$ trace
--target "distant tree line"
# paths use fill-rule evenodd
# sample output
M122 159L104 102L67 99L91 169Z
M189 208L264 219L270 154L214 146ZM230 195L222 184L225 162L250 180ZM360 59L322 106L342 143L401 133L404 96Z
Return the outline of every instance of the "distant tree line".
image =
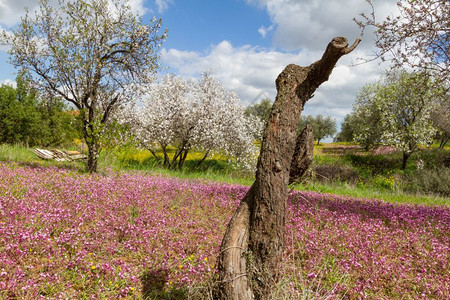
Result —
M63 101L55 97L49 99L40 98L38 92L32 89L22 74L17 77L16 81L17 87L5 84L0 86L0 143L17 144L21 144L29 146L40 146L44 147L53 146L57 146L68 143L72 143L74 139L80 137L79 130L80 127L77 118L77 114L66 106Z
M333 137L337 131L336 128L336 121L329 116L324 116L320 114L314 116L309 115L307 116L301 117L300 122L298 128L300 132L305 128L307 124L311 125L313 131L314 139L319 144L322 139L329 137ZM268 99L264 99L259 102L249 106L245 109L245 114L249 116L254 116L258 118L263 122L266 122L270 115L272 107L272 102Z

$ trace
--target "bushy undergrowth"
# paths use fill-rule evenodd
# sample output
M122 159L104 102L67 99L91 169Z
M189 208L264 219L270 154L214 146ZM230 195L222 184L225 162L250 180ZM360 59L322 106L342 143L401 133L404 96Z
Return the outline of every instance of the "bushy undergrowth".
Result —
M309 177L305 176L305 182L311 184L323 184L336 185L348 184L357 189L363 189L396 192L400 191L408 194L423 195L433 195L443 197L449 197L450 178L449 174L450 162L450 151L446 149L423 149L410 157L406 170L401 170L402 154L385 147L376 153L366 152L352 145L329 144L316 149L312 170Z
M214 280L215 261L223 234L228 221L247 190L247 186L201 182L132 173L107 172L103 175L84 175L70 170L51 167L25 167L12 163L0 163L0 298L36 299L40 297L49 298L84 299L91 298L206 299ZM384 299L403 298L425 299L434 298L445 299L450 297L450 281L448 277L448 268L450 257L450 208L446 206L396 205L373 200L351 198L311 192L293 192L288 196L286 250L280 271L283 279L275 288L274 299L294 299L315 297Z
M405 174L402 178L402 189L411 193L421 193L436 194L440 195L444 197L450 197L450 167L434 167L436 168L428 169L416 170L412 172Z

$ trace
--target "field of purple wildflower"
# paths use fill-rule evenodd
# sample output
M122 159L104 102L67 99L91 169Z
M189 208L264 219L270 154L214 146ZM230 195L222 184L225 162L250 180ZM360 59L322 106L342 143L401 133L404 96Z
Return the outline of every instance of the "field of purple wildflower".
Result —
M131 298L170 299L207 298L209 289L214 280L215 261L225 228L240 200L249 188L245 186L184 180L140 173L114 173L92 176L54 167L29 167L11 163L0 163L0 299L15 299L61 298L68 299L97 298L101 299L126 297ZM385 299L450 299L450 207L390 204L374 200L349 198L311 192L292 192L289 198L285 255L280 270L281 281L274 289L274 299L298 299L306 295L315 297Z

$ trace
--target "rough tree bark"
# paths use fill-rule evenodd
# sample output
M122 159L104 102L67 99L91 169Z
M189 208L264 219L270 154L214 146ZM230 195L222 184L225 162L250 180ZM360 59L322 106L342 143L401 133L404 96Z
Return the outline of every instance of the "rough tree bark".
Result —
M215 291L215 299L267 299L271 291L271 287L277 282L277 267L280 263L285 241L285 215L286 203L289 187L289 183L296 180L302 169L306 170L301 157L308 147L296 152L297 128L304 104L310 99L319 85L327 80L339 58L344 55L349 53L359 44L360 40L356 40L352 46L348 47L347 39L343 37L336 37L328 45L321 59L307 67L290 64L281 72L276 80L277 95L268 121L265 130L254 183L240 204L227 227L222 243L218 260L218 282ZM297 137L300 143L301 137Z

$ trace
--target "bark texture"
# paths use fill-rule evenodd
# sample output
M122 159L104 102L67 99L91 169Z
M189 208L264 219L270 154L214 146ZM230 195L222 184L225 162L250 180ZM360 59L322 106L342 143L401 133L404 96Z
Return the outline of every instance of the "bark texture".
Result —
M320 84L327 80L339 58L344 55L349 53L359 44L359 38L350 48L345 37L336 37L328 45L325 52L320 60L307 67L290 64L281 72L276 80L277 95L273 105L271 113L265 129L254 183L240 204L227 227L222 243L218 261L219 277L214 299L230 300L235 299L268 299L272 288L278 281L277 268L280 263L285 241L285 214L289 183L296 179L304 167L299 162L307 149L295 152L298 139L300 144L301 137L297 138L297 128L304 105L311 97Z

